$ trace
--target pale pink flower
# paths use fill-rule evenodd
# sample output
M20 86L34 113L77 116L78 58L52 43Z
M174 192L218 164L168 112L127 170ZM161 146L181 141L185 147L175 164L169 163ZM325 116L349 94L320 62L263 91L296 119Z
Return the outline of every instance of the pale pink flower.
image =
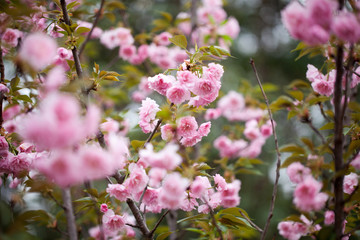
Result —
M333 14L337 7L337 3L335 1L327 0L311 0L307 1L307 6L309 14L310 19L316 24L319 25L325 29L329 30L331 26L333 18Z
M161 211L164 207L160 204L159 199L159 193L161 190L161 188L156 189L149 187L148 187L144 194L142 204L140 207L144 212L145 208L146 205L146 212L158 213L162 212ZM142 192L140 192L137 198L140 199Z
M128 139L118 133L119 134L111 133L110 133L106 139L106 143L108 147L108 150L114 160L113 160L116 165L116 168L120 169L124 168L127 162L128 157L130 157L129 148L128 150L129 143Z
M35 148L35 146L33 144L24 142L24 143L21 144L18 149L20 152L29 153L31 153Z
M204 137L206 136L210 133L211 123L212 122L205 122L207 123L202 123L199 128L198 131L197 131L200 137Z
M148 184L149 178L146 173L144 169L140 166L134 163L131 163L129 166L129 170L130 174L128 178L125 180L124 184L132 194L136 194L139 192L143 191L147 184Z
M62 47L61 47L57 49L57 54L59 57L59 58L63 59L68 60L72 58L72 51Z
M14 189L16 189L17 188L20 183L21 185L21 180L15 177L10 183L9 186L9 188Z
M222 35L227 35L234 39L235 38L239 35L240 31L240 27L238 21L233 17L229 17L226 23L219 28L218 33Z
M127 201L125 200L131 196L129 189L124 185L122 184L108 184L108 187L106 188L106 192L110 194L109 195L110 197L114 197L120 201Z
M9 169L11 173L12 173L16 176L25 171L29 171L32 163L32 159L25 153L20 153L17 155L8 154L8 159L7 157L8 165Z
M120 124L118 122L111 118L107 118L105 123L100 124L100 130L104 132L111 133L115 133L119 130Z
M180 118L177 122L177 132L178 136L183 137L191 137L197 133L196 131L198 127L198 124L196 120L193 116L188 116Z
M352 193L358 185L358 175L354 173L350 173L344 177L344 182L343 184L344 192L348 194L352 194Z
M307 65L307 70L306 75L307 79L311 82L313 82L317 80L322 80L324 77L324 75L314 66L310 64Z
M355 160L351 161L351 165L357 170L360 170L360 154L359 154L353 159Z
M162 74L158 74L153 77L149 77L148 80L150 88L154 90L163 95L166 95L167 90L171 87L172 87L176 80L175 79L173 76L170 76Z
M152 131L155 127L156 122L154 121L156 116L156 113L161 110L160 109L158 104L153 100L149 98L146 98L146 99L142 101L142 106L138 109L140 110L139 115L140 121L139 119L139 124L142 129L144 133L148 133Z
M47 66L47 65L51 64L53 60L57 53L57 45L56 41L52 38L42 33L38 32L37 33L33 33L27 36L22 43L21 47L19 51L19 57L24 61L31 65L35 70L41 70Z
M199 206L199 205L196 199L191 192L187 193L183 193L185 194L185 198L184 198L182 203L180 207L181 210L186 211L190 211L195 210L195 207Z
M0 93L5 94L10 92L10 91L6 86L5 84L0 84Z
M193 93L201 97L206 99L209 98L213 98L213 96L217 95L220 88L220 84L217 82L212 81L212 80L202 78L197 81L196 81L194 86L191 90Z
M165 208L172 209L178 209L181 205L185 197L185 191L188 187L189 183L188 179L182 177L179 173L175 172L166 176L163 182L162 187L159 193L159 201L161 205Z
M174 126L170 124L166 124L161 127L161 138L166 141L170 141L175 138L176 134L176 126Z
M311 169L308 168L304 166L300 163L298 162L294 162L287 167L287 173L289 177L291 182L298 184L302 182L307 177L311 175Z
M221 116L222 112L223 111L219 108L215 108L217 109L207 109L207 110L204 117L207 121L219 118Z
M52 91L56 90L67 81L67 80L64 69L62 67L58 66L50 70L47 76L44 84L46 91Z
M201 198L204 194L207 195L209 190L211 189L211 185L207 177L201 176L197 176L190 186L190 190L194 198Z
M334 18L334 21L332 25L332 29L336 36L342 40L347 41L351 43L356 43L360 38L360 24L355 15L355 14L347 12L342 12Z
M128 29L120 27L115 29L110 30L103 32L103 33L100 38L100 42L106 46L107 48L112 49L118 46L122 46L129 45L133 44L134 40L134 38L132 37L130 29Z
M180 143L186 147L190 147L195 145L196 144L201 141L202 137L203 136L201 136L196 132L195 134L189 137L183 137L180 142Z
M156 36L155 37L153 41L159 45L166 46L170 44L169 38L173 37L171 36L173 35L168 32L162 32L162 33Z
M9 150L9 147L8 142L7 142L5 137L1 136L0 137L0 157L2 157L6 158L8 154Z
M137 53L140 59L143 61L147 58L149 54L148 51L148 45L144 44L143 44L141 45L140 45L137 51Z
M255 120L249 120L251 121L247 121L245 125L244 135L245 135L247 139L252 140L254 140L258 138L261 134L260 130L258 126L258 122Z
M240 180L235 180L231 183L227 184L226 188L219 193L221 193L220 198L221 196L221 205L226 208L233 207L235 207L240 204L240 200L239 193L241 187L241 183Z
M221 175L217 174L215 174L214 179L215 184L216 188L216 190L220 192L226 190L227 188L227 184L225 180Z
M223 66L219 64L214 63L210 63L209 65L208 63L208 67L203 67L203 75L202 77L213 81L216 82L220 82L220 80L224 72Z
M145 162L150 166L155 168L159 168L169 170L173 170L182 162L182 158L181 157L177 152L179 148L177 145L170 143L165 146L162 150L158 152L154 152L153 150L153 146L151 144L147 144L145 149L140 149L139 154L140 160Z
M130 60L135 54L136 56L136 47L133 45L123 45L125 46L121 46L119 51L119 55L122 59L126 60Z
M278 224L278 226L279 234L286 239L291 240L297 240L299 239L307 233L306 226L303 224L299 222L287 221L283 221Z
M333 211L329 211L329 210L325 212L324 219L324 224L326 225L330 225L334 223L335 221L335 213Z
M81 35L88 35L90 32L90 30L93 26L93 24L88 22L82 21L77 21L78 25L78 27L85 27L89 29L89 32L86 32ZM92 39L97 38L98 38L102 35L103 31L101 28L97 27L96 26L93 30L93 31L90 38Z
M113 210L109 209L103 216L102 220L104 228L109 231L112 232L117 232L121 230L125 227L125 221L124 217L120 215L116 215Z
M23 37L23 33L20 31L16 29L7 28L3 34L2 33L2 38L1 38L4 43L12 47L16 47L18 45L19 39L21 39Z
M162 179L163 180L167 173L167 170L163 168L151 168L148 174L150 180L149 181L149 186L152 187L156 188L160 187L161 183Z
M185 70L186 71L178 71L176 77L177 75L177 80L182 84L189 88L192 88L194 85L199 79L195 74L189 71Z
M220 110L224 116L224 117L229 118L231 118L235 112L238 112L245 108L245 100L242 94L238 93L234 91L230 91L230 92L219 100L217 105Z
M270 120L265 123L267 124L262 125L260 129L260 131L263 137L267 138L268 137L272 135L273 133L272 125L271 124Z
M320 80L316 80L310 85L312 86L314 91L322 95L329 96L333 93L334 89L334 82L330 81L329 81L325 78Z
M240 140L232 141L227 137L225 136L219 136L214 142L214 144L213 144L216 149L220 151L220 156L222 157L226 157L230 158L239 156L239 155L243 149L244 150L247 146L248 145L247 142L241 139Z
M171 102L175 104L180 104L187 100L189 100L191 95L190 96L190 91L186 88L179 84L174 84L172 87L168 88L166 92L166 96L169 100Z
M312 176L308 176L300 183L297 186L294 193L294 199L293 201L297 208L301 210L306 212L313 211L318 211L322 209L325 205L325 203L328 199L328 195L325 193L320 192L322 185L322 183L315 180Z

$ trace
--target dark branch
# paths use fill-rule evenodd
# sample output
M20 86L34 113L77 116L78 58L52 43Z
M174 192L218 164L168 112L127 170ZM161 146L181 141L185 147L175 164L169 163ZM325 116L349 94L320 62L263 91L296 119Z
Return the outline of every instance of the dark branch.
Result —
M67 221L68 230L69 238L71 240L76 240L78 239L76 221L75 223L75 218L73 210L70 188L64 188L66 189L62 189L62 196L64 204L65 209L64 209Z
M280 176L281 158L281 156L278 145L278 141L275 129L275 126L271 110L270 109L269 101L268 100L264 90L260 79L253 59L251 59L250 62L254 72L260 88L266 103L271 123L274 136L275 146L277 154L276 175L273 191L272 195L270 208L268 217L263 231L261 236L261 240L264 240L272 218L273 217L273 213L277 192L278 184Z
M152 238L156 230L162 221L165 217L170 211L171 210L167 210L160 218L156 224L153 229L150 233L150 235Z
M103 7L105 2L105 0L101 0L100 8L98 10L95 16L95 20L94 21L91 29L86 38L79 49L79 56L81 56L81 55L84 50L87 43L90 39L93 31L94 29L97 25L102 12Z

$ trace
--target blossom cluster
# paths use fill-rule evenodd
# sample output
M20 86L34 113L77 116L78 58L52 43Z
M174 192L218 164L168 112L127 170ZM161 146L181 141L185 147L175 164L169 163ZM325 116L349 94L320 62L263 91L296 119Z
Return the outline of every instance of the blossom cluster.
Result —
M329 0L310 0L306 2L306 6L302 6L299 2L295 1L291 2L281 13L283 23L293 38L303 41L309 45L326 44L329 40L332 33L341 40L346 42L355 43L360 40L360 23L357 16L353 13L346 10L342 10L335 14L337 7L337 1Z

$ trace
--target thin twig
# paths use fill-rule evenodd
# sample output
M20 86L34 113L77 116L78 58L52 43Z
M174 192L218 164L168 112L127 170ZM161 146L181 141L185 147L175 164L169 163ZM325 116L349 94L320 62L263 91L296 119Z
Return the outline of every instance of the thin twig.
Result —
M256 69L255 63L253 59L250 59L250 63L252 67L254 72L263 96L265 100L271 123L274 136L275 146L277 154L276 175L271 201L269 213L264 229L261 236L261 240L264 240L271 221L273 214L274 207L277 193L278 184L280 176L281 159L281 155L279 150L278 141L273 118L269 103L266 95L261 83L258 73Z
M259 227L251 220L240 210L239 209L239 213L248 221L250 225L256 229L258 231L262 233L264 231Z
M213 211L213 210L210 205L206 202L206 203L208 206L210 210L210 215L212 219L213 224L217 230L219 235L220 240L223 240L224 239L222 233L222 232L216 221Z
M306 122L313 131L319 136L321 140L323 145L328 145L324 137L314 125L313 125L311 120L307 121Z
M73 46L72 51L75 65L77 74L79 78L81 78L83 73L79 58L77 51L77 50L76 46ZM71 26L71 24L69 16L67 11L66 2L65 0L60 0L62 10L63 14L63 18L66 25Z
M64 210L66 209L64 205L59 202L53 195L51 191L47 192L47 195L60 207Z
M66 189L62 189L62 196L64 204L65 209L64 209L67 221L67 222L69 237L70 240L77 240L78 238L76 226L75 218L73 210L70 188L64 188Z
M151 238L154 234L156 230L161 223L162 221L165 217L170 211L171 210L167 210L160 218L152 230L151 230L150 234Z
M93 31L97 25L98 22L101 15L102 10L105 2L105 0L101 0L100 8L98 10L95 16L95 20L94 21L92 27L90 31L87 35L86 38L79 49L79 56L81 56L81 55L84 50L87 43L90 39Z
M145 194L148 187L148 186L147 184L143 191L139 200L138 205L139 209L141 206L141 204Z
M354 52L354 46L355 45L351 44L349 54L348 64L346 67L347 71L346 74L345 83L344 100L341 114L341 118L344 119L346 113L348 101L350 93L349 93L352 80L352 76L351 71L353 67L354 63L353 50Z
M321 102L319 103L318 104L320 108L321 113L325 120L328 120L326 121L331 122L331 119L325 114L322 103Z
M154 129L146 141L144 145L144 146L151 141L155 134L162 122L162 119L159 119Z
M139 226L127 223L124 225L127 225L131 227L140 229L140 227Z

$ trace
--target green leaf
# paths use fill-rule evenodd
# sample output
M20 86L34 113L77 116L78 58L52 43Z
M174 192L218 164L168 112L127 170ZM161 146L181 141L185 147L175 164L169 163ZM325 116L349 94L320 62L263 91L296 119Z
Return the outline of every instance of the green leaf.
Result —
M163 240L170 236L173 232L171 231L167 232L165 232L158 235L156 239L157 240Z
M16 77L12 79L10 83L10 86L13 91L15 91L12 89L15 89L18 85L20 81L20 78L18 77Z
M233 226L231 227L244 226L249 226L246 223L237 217L233 215L229 214L225 214L221 216L218 221L226 225Z
M287 108L293 106L293 100L290 98L286 96L280 96L279 98L270 104L270 108L274 111L281 110L279 109Z
M132 141L131 142L131 146L135 149L133 150L138 151L138 149L142 147L145 143L145 141L134 140Z
M90 29L85 27L79 27L76 29L76 33L78 34L82 34L85 33L90 32Z
M334 122L331 122L327 123L320 128L318 129L321 130L330 130L334 129Z
M173 18L171 14L167 12L161 11L160 13L168 22L172 22Z
M309 83L306 81L299 79L297 79L293 81L287 86L287 88L292 89L306 88L310 88L311 87Z
M281 168L285 168L292 164L292 163L297 162L304 162L306 161L306 157L300 156L291 156L289 157L282 163Z
M309 104L312 105L327 101L331 100L330 99L329 97L324 96L321 96L312 98L309 100Z
M296 90L298 91L291 90L287 90L289 91L285 91L294 98L298 100L298 101L302 101L304 97L304 95L302 91L300 91Z
M298 112L294 110L292 110L288 112L287 118L288 120L296 116L297 116Z
M312 151L314 150L314 146L312 141L309 139L304 137L300 139L302 140L301 141Z
M288 144L290 145L286 145L280 148L280 152L291 152L301 154L305 154L305 150L301 147L294 144Z
M176 46L180 46L178 47L185 49L187 48L187 40L185 36L183 35L175 35L175 36L169 39L169 41L176 45Z
M126 10L126 7L122 2L118 1L114 1L106 3L107 8L118 9L122 10Z
M14 98L18 100L23 100L21 101L32 103L32 101L30 97L26 95L21 95L14 97Z
M205 214L199 214L192 216L181 219L177 221L178 224L183 222L197 220L204 219L204 217L207 221L207 218L205 218L209 215Z
M68 11L73 8L73 7L81 5L80 4L80 3L76 1L69 3L66 8L67 8Z

